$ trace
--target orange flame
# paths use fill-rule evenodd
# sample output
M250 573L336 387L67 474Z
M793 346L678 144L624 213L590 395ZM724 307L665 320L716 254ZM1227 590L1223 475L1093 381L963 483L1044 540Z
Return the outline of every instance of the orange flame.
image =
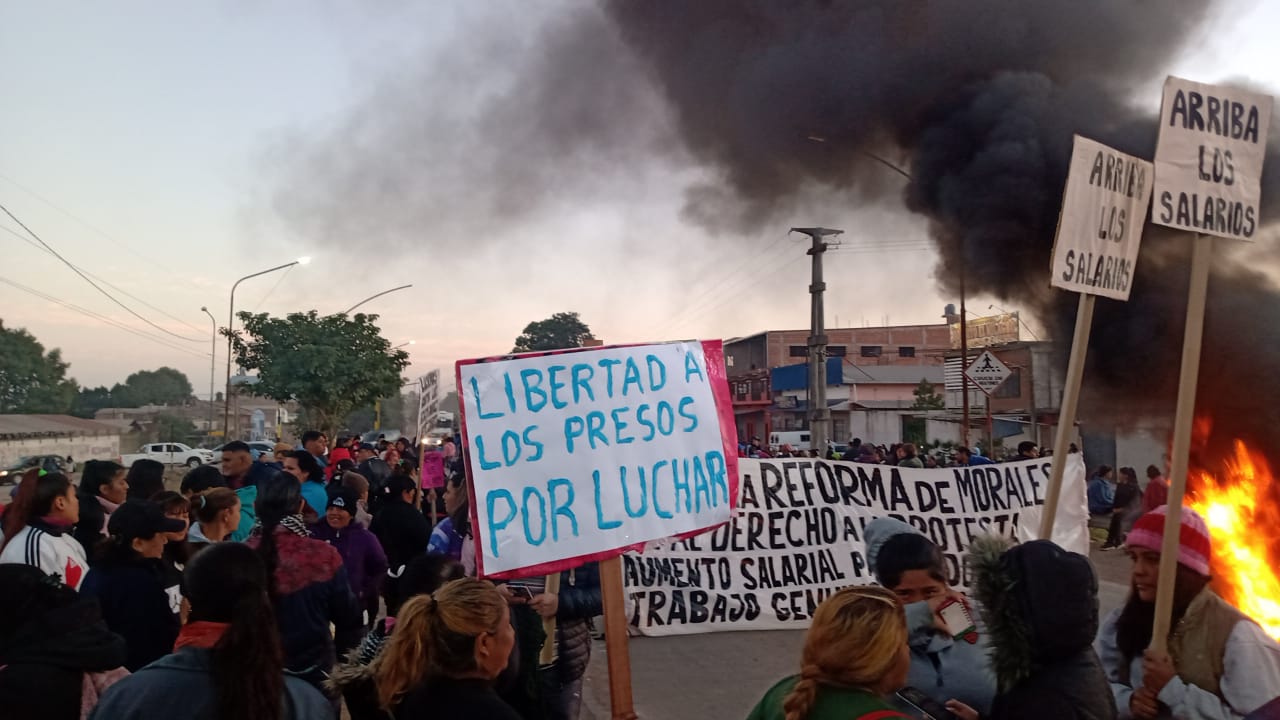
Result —
M1254 453L1241 441L1236 440L1234 459L1226 461L1223 473L1217 478L1205 470L1192 470L1186 504L1204 517L1211 533L1213 559L1214 589L1226 600L1258 622L1272 637L1280 638L1280 578L1273 569L1271 554L1272 535L1280 525L1280 510L1272 495L1276 482L1264 457Z

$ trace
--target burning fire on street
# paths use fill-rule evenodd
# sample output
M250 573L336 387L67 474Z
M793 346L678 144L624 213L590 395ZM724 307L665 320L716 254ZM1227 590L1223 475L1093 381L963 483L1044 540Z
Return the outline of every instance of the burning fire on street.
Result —
M1275 479L1267 462L1261 454L1250 450L1243 441L1237 440L1233 457L1225 462L1223 470L1216 475L1202 469L1192 469L1186 503L1205 518L1212 536L1214 588L1224 598L1254 619L1273 637L1280 638L1280 577L1275 569L1280 563L1273 559L1273 535L1280 526L1280 510L1273 498Z

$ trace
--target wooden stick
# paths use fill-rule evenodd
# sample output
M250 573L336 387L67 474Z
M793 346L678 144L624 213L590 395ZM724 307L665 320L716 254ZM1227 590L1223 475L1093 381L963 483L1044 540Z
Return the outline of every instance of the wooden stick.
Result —
M1095 296L1087 293L1080 293L1077 317L1064 387L1051 465L1051 473L1041 521L1040 538L1051 540L1065 469L1070 441L1073 432L1094 310Z
M546 637L539 659L540 666L547 666L553 663L557 658L555 637L556 633L556 618L554 615L548 618L543 618L543 627ZM560 590L561 576L559 572L545 576L545 594L558 595Z
M1151 649L1158 653L1166 653L1170 629L1179 545L1182 504L1187 482L1191 438L1198 381L1207 290L1214 240L1212 236L1202 235L1194 238L1190 283L1173 439L1167 508L1159 569Z
M615 556L599 562L599 570L602 594L612 715L613 720L637 720L633 705L626 611L625 607L621 556Z

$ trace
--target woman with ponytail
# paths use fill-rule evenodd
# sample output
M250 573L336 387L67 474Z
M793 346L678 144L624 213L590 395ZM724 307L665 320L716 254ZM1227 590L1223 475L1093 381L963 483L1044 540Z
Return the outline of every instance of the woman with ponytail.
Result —
M910 661L907 630L904 610L894 594L883 587L861 586L843 589L824 601L817 609L805 638L800 674L786 678L771 688L748 716L748 720L886 720L909 717L894 710L885 698L906 684Z
M46 573L57 575L63 583L78 591L89 567L83 546L73 537L73 528L80 518L80 505L76 489L65 475L32 468L24 474L13 502L4 515L4 543L0 547L0 563L24 564L38 567Z
M185 576L191 607L190 618L178 637L173 652L114 685L101 699L90 720L137 720L160 717L223 718L234 720L297 720L334 717L332 708L323 696L306 682L283 673L282 652L272 604L268 595L268 575L257 553L242 544L226 543L209 548L192 559Z
M247 543L257 551L267 570L269 592L278 620L286 667L290 673L306 680L319 688L334 665L338 654L344 654L358 643L363 632L361 609L350 588L341 556L332 545L310 537L302 516L305 505L299 480L288 472L279 472L258 483L255 506L258 523ZM337 636L329 633L331 623Z
M190 496L190 516L192 521L188 534L188 542L191 556L213 544L225 541L239 524L241 511L241 502L236 492L224 487L216 487Z
M401 719L520 720L520 715L498 697L491 684L506 666L516 640L506 600L490 582L464 577L444 585L430 595L417 595L406 602L397 615L396 629L372 665L378 697L383 709Z

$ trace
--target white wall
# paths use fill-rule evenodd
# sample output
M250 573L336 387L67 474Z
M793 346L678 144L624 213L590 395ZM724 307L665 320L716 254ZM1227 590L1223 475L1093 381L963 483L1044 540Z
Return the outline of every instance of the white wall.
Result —
M91 459L116 459L120 454L120 435L98 435L78 434L71 436L0 440L0 465L9 466L15 463L23 456L50 455L71 456L78 468L82 462Z

